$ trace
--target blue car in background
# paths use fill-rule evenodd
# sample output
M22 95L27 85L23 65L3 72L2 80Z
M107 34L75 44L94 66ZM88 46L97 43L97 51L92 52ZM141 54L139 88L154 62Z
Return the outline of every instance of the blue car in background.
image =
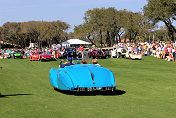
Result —
M81 64L80 63L81 60L77 59L78 60L73 60L73 63L76 65L67 66L63 68L60 68L60 67L57 69L51 68L50 72L49 73L50 84L55 88L62 90L75 91L113 91L116 89L115 80L114 76L111 70L105 68L98 65L88 64L83 65Z
M65 48L65 50L63 54L63 58L66 59L69 57L77 58L81 58L82 56L82 54L78 52L77 52L76 48L70 47L69 48Z

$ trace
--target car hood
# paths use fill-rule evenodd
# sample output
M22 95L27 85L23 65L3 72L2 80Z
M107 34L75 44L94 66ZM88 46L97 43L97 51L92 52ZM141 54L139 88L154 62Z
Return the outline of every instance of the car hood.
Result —
M75 87L79 87L77 86L82 87L110 87L115 86L115 82L114 77L111 71L110 70L97 65L75 65L71 66L68 66L64 68L64 71L66 71L73 83L74 88Z

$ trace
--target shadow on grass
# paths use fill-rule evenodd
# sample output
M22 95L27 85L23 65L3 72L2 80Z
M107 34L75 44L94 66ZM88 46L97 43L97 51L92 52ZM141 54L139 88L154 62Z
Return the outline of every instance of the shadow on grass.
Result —
M125 91L121 90L107 91L82 91L78 92L76 91L72 91L62 90L55 88L54 90L62 93L68 95L83 96L94 96L98 95L107 96L113 96L122 95L126 93Z
M14 96L27 95L33 95L31 94L14 94L4 95L0 94L0 98L7 98L9 96Z

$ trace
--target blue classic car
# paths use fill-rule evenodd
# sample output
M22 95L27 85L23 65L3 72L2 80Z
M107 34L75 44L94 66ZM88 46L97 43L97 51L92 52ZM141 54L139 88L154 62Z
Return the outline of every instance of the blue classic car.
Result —
M79 64L79 60L74 60L75 65L67 66L63 68L60 68L60 67L57 69L51 68L50 72L49 73L50 83L54 88L62 90L77 91L97 91L95 90L104 91L112 91L116 89L115 80L114 76L111 70L105 68L98 65L88 64L84 64L86 65Z

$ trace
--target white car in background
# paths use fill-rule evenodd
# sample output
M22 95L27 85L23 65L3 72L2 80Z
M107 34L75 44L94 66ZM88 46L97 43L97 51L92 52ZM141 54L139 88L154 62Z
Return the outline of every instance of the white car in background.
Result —
M128 59L137 59L141 60L142 59L142 55L140 54L136 54L131 52L133 51L129 51L125 54L125 58Z
M142 55L140 54L132 54L131 57L131 59L137 59L141 60L142 59Z
M127 52L128 51L124 48L118 48L117 51L118 55L117 53L118 57L122 56L122 58L124 58Z

